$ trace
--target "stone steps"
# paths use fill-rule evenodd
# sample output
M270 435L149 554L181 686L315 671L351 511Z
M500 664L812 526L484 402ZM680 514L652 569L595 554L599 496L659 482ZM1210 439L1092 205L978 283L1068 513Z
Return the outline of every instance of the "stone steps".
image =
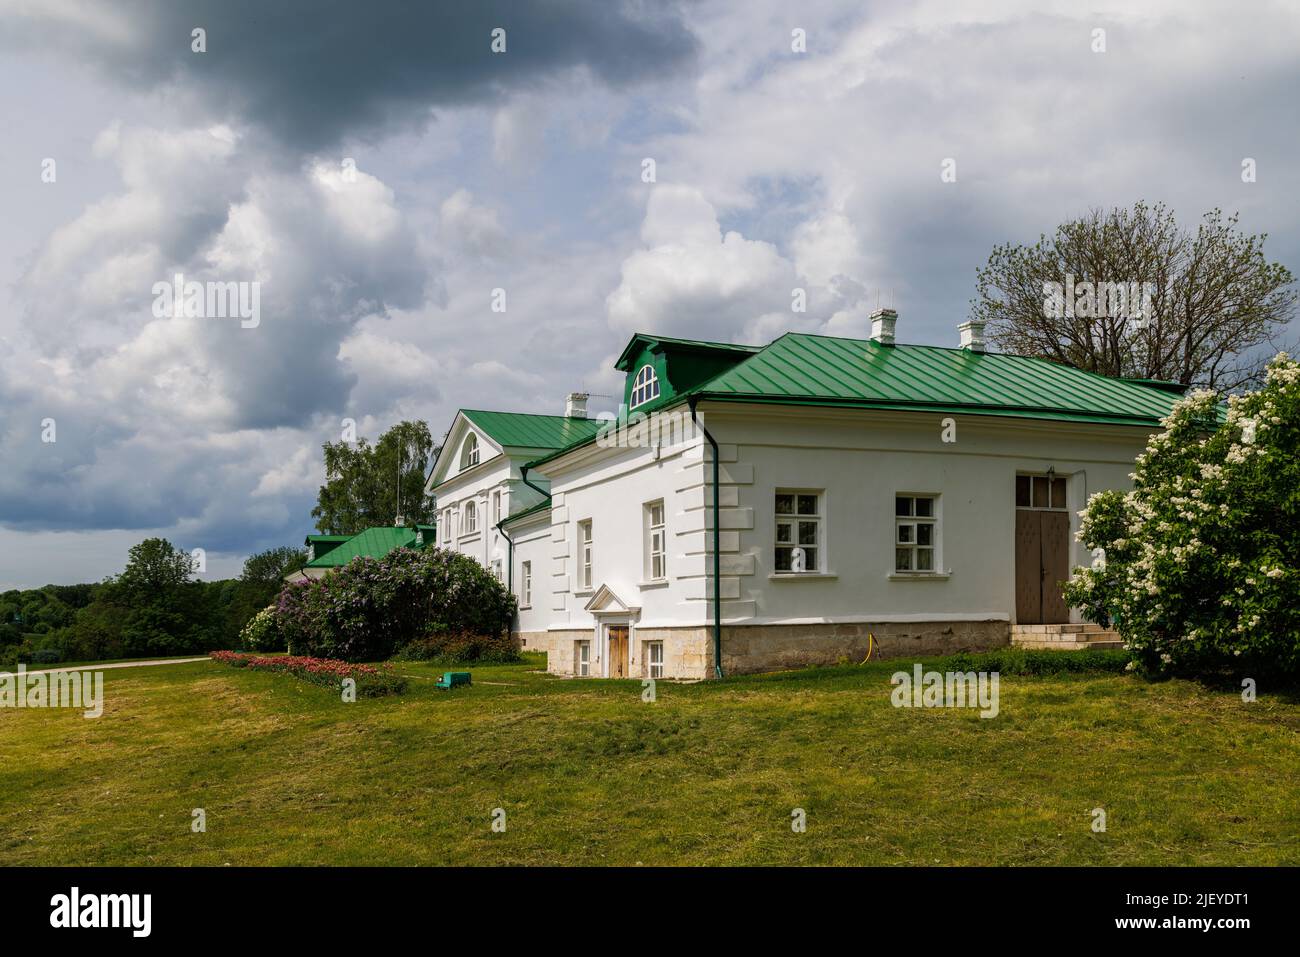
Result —
M1011 630L1011 642L1012 646L1033 650L1061 650L1118 649L1123 647L1123 641L1118 633L1092 623L1064 623L1040 625L1012 625Z

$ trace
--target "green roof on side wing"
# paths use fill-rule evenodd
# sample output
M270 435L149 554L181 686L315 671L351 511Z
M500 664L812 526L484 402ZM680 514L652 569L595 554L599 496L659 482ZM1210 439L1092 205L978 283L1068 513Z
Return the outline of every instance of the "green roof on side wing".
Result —
M479 429L503 447L559 449L594 437L600 423L596 420L558 415L548 415L461 409L461 413Z

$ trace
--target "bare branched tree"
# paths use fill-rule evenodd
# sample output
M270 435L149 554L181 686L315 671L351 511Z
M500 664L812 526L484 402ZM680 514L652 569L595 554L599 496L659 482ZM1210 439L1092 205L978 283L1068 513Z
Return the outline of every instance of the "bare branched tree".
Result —
M1166 205L1137 203L1131 209L1093 210L1031 246L1009 243L996 247L977 277L977 297L971 301L971 317L989 323L988 336L1005 352L1036 356L1111 376L1155 379L1232 391L1257 381L1293 314L1297 298L1293 275L1283 264L1267 262L1262 250L1267 234L1246 235L1237 228L1238 214L1227 217L1217 208L1205 214L1194 233L1179 227Z

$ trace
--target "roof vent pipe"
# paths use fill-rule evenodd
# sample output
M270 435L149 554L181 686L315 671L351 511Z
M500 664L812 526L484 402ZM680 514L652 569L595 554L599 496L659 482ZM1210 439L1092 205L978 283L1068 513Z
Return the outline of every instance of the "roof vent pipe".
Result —
M894 345L897 319L897 312L890 308L881 308L874 311L871 315L871 339L885 345Z

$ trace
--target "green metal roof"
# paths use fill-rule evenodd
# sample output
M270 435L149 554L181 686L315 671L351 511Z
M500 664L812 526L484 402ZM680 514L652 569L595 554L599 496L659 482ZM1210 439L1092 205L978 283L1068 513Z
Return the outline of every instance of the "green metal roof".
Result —
M546 415L461 409L461 413L491 438L504 447L542 448L557 449L594 437L600 425L597 420L556 415Z
M1180 397L1168 384L1117 379L1037 358L953 348L902 344L887 346L875 341L788 333L728 369L665 402L651 404L637 411L651 412L687 399L940 412L1136 426L1156 428ZM595 439L594 434L528 463L531 469Z
M509 515L499 524L507 524L550 508L552 503L549 497L527 508Z
M1165 390L1120 380L1035 358L963 349L913 345L883 345L879 342L788 333L761 351L692 391L700 397L943 411L1073 421L1157 426L1179 397Z
M308 563L306 567L313 568L339 567L360 556L381 558L398 547L421 547L416 544L417 529L407 527L372 527L350 538L325 554ZM436 539L434 526L422 525L417 530L424 532L424 546L432 545Z

